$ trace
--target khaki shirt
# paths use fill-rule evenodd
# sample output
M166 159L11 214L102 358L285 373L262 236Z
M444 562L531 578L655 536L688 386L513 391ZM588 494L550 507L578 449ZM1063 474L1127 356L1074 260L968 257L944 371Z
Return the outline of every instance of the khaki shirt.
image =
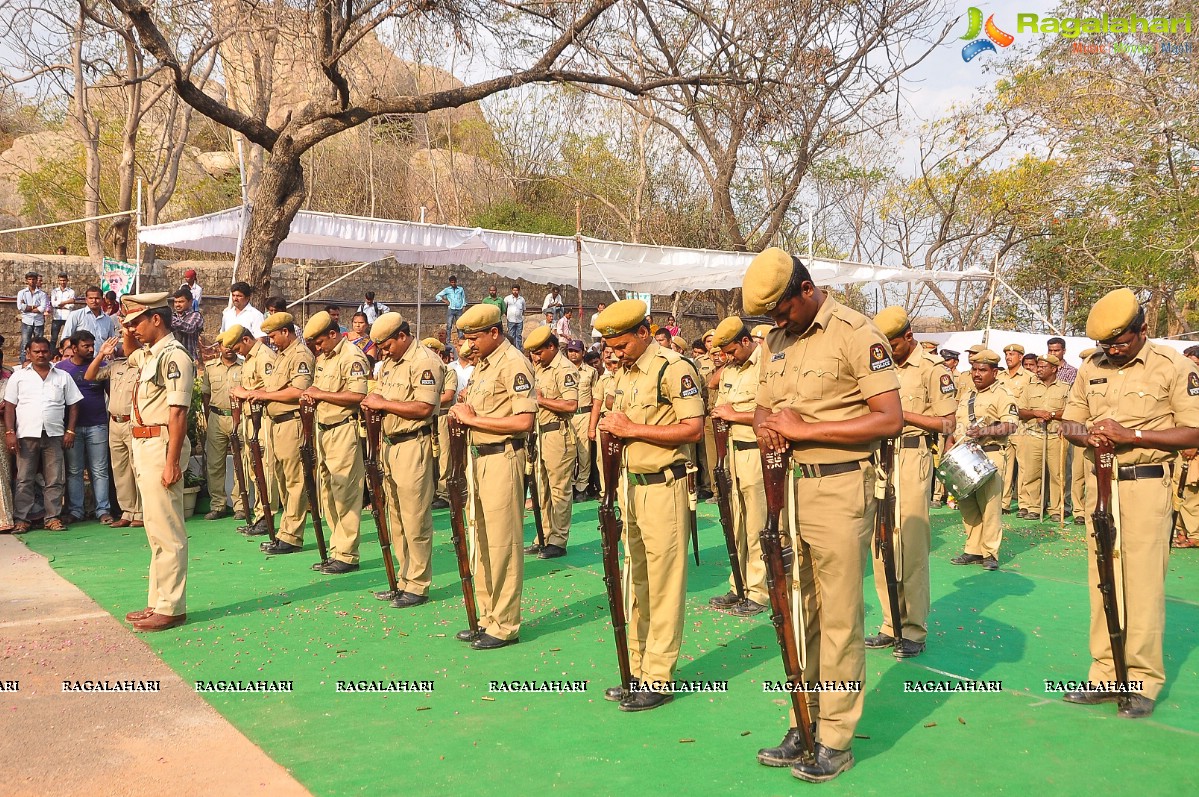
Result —
M1042 410L1053 412L1063 410L1068 399L1071 385L1056 379L1051 384L1046 385L1039 380L1026 388L1023 395L1023 401L1020 405L1022 409L1031 410ZM1029 434L1039 438L1044 436L1045 426L1038 420L1026 421L1029 430ZM1048 431L1056 436L1060 430L1060 421L1051 421L1048 425Z
M241 375L241 385L244 389L251 390L264 389L267 375L271 373L278 358L276 352L260 341L256 341L242 364Z
M1089 424L1109 417L1129 429L1158 430L1179 427L1199 427L1199 372L1189 360L1173 349L1147 341L1132 361L1123 366L1115 366L1102 352L1083 362L1071 389L1064 416L1065 420ZM1118 447L1116 452L1119 465L1166 463L1176 456L1175 452L1135 447ZM1086 457L1093 461L1093 449L1086 448Z
M497 349L477 364L470 380L465 400L477 414L486 417L510 417L521 414L537 412L538 407L533 397L534 378L530 362L506 339L501 341ZM471 444L490 444L502 442L512 438L524 438L524 434L512 435L497 434L474 429L471 433Z
M559 353L551 361L549 366L535 366L535 384L538 396L554 400L579 401L578 383L578 369L569 360ZM539 406L537 413L537 422L541 425L569 419L574 413L560 414Z
M195 375L194 364L186 349L169 333L150 348L141 361L139 376L133 397L133 424L140 426L168 425L170 417L170 408L175 406L190 407Z
M316 359L313 386L318 389L330 392L350 392L365 395L368 391L368 382L370 367L366 356L358 347L342 338L331 352ZM345 407L323 400L316 405L315 420L322 424L336 423L358 415L358 407Z
M956 392L959 397L963 395L967 392L974 389L974 385L972 379L971 372L968 368L967 370L959 373L955 375L955 380Z
M793 335L784 328L771 329L763 343L758 405L773 412L786 408L796 409L804 421L812 423L850 420L870 413L866 399L900 389L887 340L865 316L845 306L828 294L809 329L801 335ZM823 447L809 443L793 449L795 462L803 464L830 464L857 461L869 457L877 446L873 443Z
M100 368L97 375L97 381L109 380L108 393L108 411L111 415L128 416L132 414L132 400L134 389L139 377L141 361L144 357L144 349L138 349L127 358L116 359Z
M655 342L651 342L645 351L632 367L618 370L615 377L613 410L622 412L635 424L667 426L704 415L700 378L693 365L675 352L665 349ZM625 445L626 463L630 472L642 474L653 473L688 460L692 444L670 447L638 440L628 440Z
M454 395L449 401L441 405L438 415L445 415L450 407L454 404L460 388L458 384L458 375L456 370L442 362L442 390L443 394L447 390L452 390ZM438 359L440 363L440 357Z
M241 383L241 372L243 367L240 361L230 365L218 358L207 362L201 378L201 392L209 397L209 405L228 412L231 406L230 388Z
M897 365L897 375L899 380L901 404L904 411L929 416L945 416L954 413L957 407L957 388L949 371L943 364L942 358L931 355L921 349L911 353L905 362ZM906 423L900 436L907 437L918 437L927 433L924 429Z
M1010 391L1008 385L997 380L992 385L980 391L973 387L962 396L957 409L955 435L959 439L965 438L965 432L972 426L982 427L998 423L1019 423L1016 400ZM1007 445L1009 435L980 437L974 440L980 445L994 444Z
M712 373L717 367L710 354L704 354L695 358L692 362L700 377L699 383L706 410L710 411L715 404L716 394L714 391L709 391L707 387L707 382Z
M1030 386L1041 381L1034 374L1020 367L1013 371L1007 371L1001 372L998 380L1004 384L1015 399L1018 406L1024 406L1024 393ZM1029 434L1035 424L1025 421L1018 421L1018 427L1017 435Z
M582 366L576 366L578 370L578 411L585 411L589 412L593 401L593 389L598 379L598 376L594 368L584 363Z
M287 349L280 353L273 362L263 364L264 382L262 389L268 392L280 391L290 387L303 391L312 385L315 359L308 347L298 337ZM298 398L292 402L271 401L267 403L265 408L268 415L273 416L299 409Z
M756 409L759 384L761 345L755 347L743 365L736 365L731 359L727 362L722 372L719 388L715 402L715 406L730 404L735 412L752 412ZM752 424L731 423L729 435L731 439L746 442L757 441Z
M608 413L611 409L611 404L614 398L615 382L615 373L605 370L597 379L593 392L594 399L600 399L600 416L602 417Z
M377 390L386 400L401 402L424 402L437 409L442 389L445 369L440 357L417 341L413 341L399 360L385 359L379 378ZM435 408L431 418L419 419L409 419L388 413L383 416L382 432L387 435L411 432L431 425L431 419L436 417Z

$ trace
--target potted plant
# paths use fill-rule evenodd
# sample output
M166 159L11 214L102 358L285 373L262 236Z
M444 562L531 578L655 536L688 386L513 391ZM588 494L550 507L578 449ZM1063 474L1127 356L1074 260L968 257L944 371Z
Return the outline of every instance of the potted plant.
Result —
M189 470L184 473L184 514L185 518L190 518L195 512L198 495L206 481Z

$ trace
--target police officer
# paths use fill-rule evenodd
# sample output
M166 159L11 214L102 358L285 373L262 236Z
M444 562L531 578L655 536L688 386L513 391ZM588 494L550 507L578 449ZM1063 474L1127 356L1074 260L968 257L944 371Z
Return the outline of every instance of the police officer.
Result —
M431 557L433 525L431 504L434 492L434 462L432 442L440 401L444 367L439 356L413 338L407 321L398 312L389 312L380 316L372 326L370 335L384 357L376 389L361 402L364 408L384 413L381 440L388 525L397 562L397 595L390 592L376 593L377 597L390 599L394 608L409 608L427 603L432 577Z
M244 397L252 401L265 403L264 413L270 418L271 465L282 510L276 521L276 541L263 543L264 553L275 555L295 553L302 549L306 514L309 507L304 488L303 465L300 452L302 431L299 415L299 404L302 393L312 384L315 362L313 355L296 334L293 315L285 312L276 312L267 317L261 324L262 331L267 334L278 353L275 362L264 365L264 383L261 388L243 391ZM322 568L319 561L312 569Z
M121 327L121 336L107 339L101 346L84 374L86 381L108 381L109 449L117 501L121 509L121 516L110 524L111 528L140 527L144 526L140 495L132 459L132 397L140 372L140 361L143 356L141 345L130 327Z
M448 354L444 345L436 337L422 339L421 344L435 354L441 363L442 390L437 419L436 436L436 446L437 478L432 509L445 509L449 507L447 486L448 464L448 431L447 427L448 409L455 402L458 390L457 370L449 366Z
M931 527L929 517L929 496L933 476L932 457L927 445L928 434L946 434L952 431L953 417L957 407L956 390L952 376L939 357L927 350L916 347L908 315L902 307L892 305L876 315L874 321L891 346L900 386L900 395L905 425L897 444L898 458L896 560L899 565L899 603L902 614L902 638L898 643L894 633L896 619L891 617L886 580L881 562L874 562L874 580L883 613L883 622L878 634L865 638L866 647L874 649L894 647L893 654L897 659L918 656L925 650L927 635L927 620L930 604L929 557L931 543Z
M537 411L536 485L546 532L546 544L543 548L535 543L525 548L525 553L535 553L543 560L565 555L569 537L573 499L572 478L576 454L571 421L578 406L578 369L559 353L559 341L548 327L539 327L530 334L523 344L534 365Z
M622 505L626 550L630 563L631 599L628 632L631 671L640 689L624 695L618 687L605 693L608 699L619 700L622 711L652 710L672 699L671 687L682 639L687 577L687 536L690 525L686 475L691 446L702 437L704 408L698 374L692 364L653 341L646 318L648 306L640 300L625 300L613 303L596 317L596 327L623 365L615 377L613 409L599 421L598 429L624 440L627 489Z
M725 466L729 472L732 488L729 500L742 580L745 587L745 600L740 600L734 591L710 599L708 604L739 616L752 616L764 611L769 601L765 564L762 558L759 535L767 520L761 459L753 424L760 374L760 348L740 318L734 316L722 320L715 330L713 348L720 351L725 361L711 417L729 422L729 449ZM730 587L735 583L730 576Z
M598 376L595 369L583 361L585 356L582 340L574 340L566 345L566 357L577 370L578 383L577 387L578 397L577 407L571 421L575 443L575 468L573 482L573 496L575 503L587 500L592 467L593 451L592 442L588 434L593 395L593 387Z
M231 400L243 402L241 437L243 442L250 440L254 433L249 411L245 403L252 391L265 389L267 377L272 374L277 360L277 353L240 324L233 324L222 334L231 344L233 351L243 359L240 375L240 385L230 389ZM243 465L244 474L254 483L254 511L247 511L248 524L237 529L248 536L260 536L268 533L263 507L267 501L274 512L280 508L279 495L272 458L270 417L264 412L261 422L261 433L258 438L262 451L265 477L267 482L266 495L260 495L254 478L253 457L249 445L242 445Z
M597 440L598 425L600 420L611 410L614 402L615 377L620 367L620 361L610 347L604 346L601 353L601 364L602 370L594 386L591 412L589 422L588 436L593 443ZM606 490L603 469L599 467L599 485L601 496Z
M1047 504L1049 520L1055 524L1061 521L1064 509L1063 492L1063 475L1066 455L1064 438L1061 437L1060 422L1071 387L1058 379L1059 360L1055 355L1041 355L1037 359L1038 381L1025 388L1018 416L1029 424L1025 460L1028 466L1021 479L1021 491L1027 491L1035 511L1030 516L1038 517L1042 506ZM1043 477L1047 469L1049 475L1048 484Z
M362 448L359 441L359 407L368 390L369 363L364 353L356 346L346 341L336 320L325 310L313 315L304 327L304 338L313 343L319 353L311 386L303 391L300 402L315 405L316 435L320 453L318 470L322 519L330 528L328 560L321 571L327 574L349 573L359 569L360 526L364 494L365 470Z
M1118 715L1127 718L1149 717L1164 683L1165 591L1172 517L1169 467L1175 451L1199 447L1199 373L1178 351L1149 341L1144 312L1131 289L1116 289L1095 302L1087 318L1086 335L1098 342L1102 353L1083 362L1073 385L1064 416L1068 438L1077 445L1087 446L1086 503L1088 585L1098 584L1091 516L1096 504L1092 449L1106 441L1116 448L1112 490L1123 577L1125 652L1129 681L1140 685L1140 692L1124 696L1111 692L1074 691L1064 694L1066 702L1088 704L1120 700ZM1090 682L1112 681L1116 675L1100 591L1090 588Z
M957 439L970 438L978 444L999 473L1003 473L1010 451L1008 439L1017 429L1018 405L1007 384L998 380L999 355L987 348L971 357L972 388L959 399L954 434L947 444L952 447ZM977 488L972 495L959 500L958 505L967 534L964 553L950 560L955 565L981 565L989 571L998 570L997 556L1002 540L1002 503L1006 498L1001 479L996 475Z
M190 407L194 380L194 365L186 349L170 333L172 313L168 292L130 295L122 299L126 326L131 328L147 351L140 359L139 378L132 397L133 464L141 491L144 521L151 552L148 605L146 609L125 615L137 632L165 631L186 622L186 590L188 547L183 504L183 470L192 450L187 435L187 414Z
M207 362L201 378L201 389L208 415L205 451L207 484L210 497L210 510L204 517L208 520L217 520L228 514L226 494L226 465L232 431L232 399L230 392L233 387L241 384L241 362L232 347L239 328L226 330L217 337L219 352L218 357ZM236 485L233 491L234 519L246 519L245 508Z
M1016 432L1008 437L1009 452L1003 472L1003 486L1002 511L1006 513L1010 510L1010 498L1013 486L1017 487L1017 518L1026 518L1037 515L1031 513L1032 503L1030 494L1019 489L1023 474L1031 468L1024 463L1029 443L1027 424L1018 424ZM1035 375L1023 368L1022 363L1026 352L1021 344L1010 344L1003 349L1007 370L999 376L1019 406L1022 401L1025 389L1037 380Z
M703 487L699 492L699 498L710 498L714 487L715 447L710 414L716 397L716 390L708 390L708 384L719 367L715 361L712 350L712 343L715 333L715 329L708 329L701 337L703 352L694 358L693 363L700 376L700 387L705 409L704 422L704 432L702 444L695 453L691 455L691 460L700 464L700 470L703 475Z
M1086 447L1077 445L1070 445L1071 501L1074 525L1085 525L1085 471L1089 466L1084 458ZM1091 347L1080 352L1080 361L1085 362L1100 352L1099 347Z
M961 378L963 374L957 371L960 360L960 352L951 349L943 348L938 352L954 381L955 391L955 396L961 392ZM948 496L947 486L942 481L934 480L932 506L938 508L944 504ZM941 434L936 436L937 452L941 455L945 454L947 435ZM963 373L968 379L969 371Z
M743 280L743 305L748 314L769 314L777 326L766 338L755 420L759 445L770 451L790 451L788 487L796 532L792 589L802 596L808 649L813 651L803 675L806 681L864 681L865 671L863 579L875 515L875 473L871 458L881 438L898 435L903 425L899 386L887 341L870 320L816 287L806 266L783 250L771 247L754 258ZM810 782L828 781L855 765L851 747L865 696L859 691L812 694L808 701L817 720L815 757L801 760L796 717L779 746L758 751L758 761L769 766L792 766L792 775Z
M466 628L456 636L478 650L498 649L518 642L521 622L521 598L523 587L523 506L527 435L533 430L537 404L533 396L533 374L527 359L502 333L500 311L493 305L478 304L467 309L457 321L457 327L479 358L463 400L449 408L450 416L469 429L473 456L472 491L477 539L477 566L475 582L480 627L477 634Z

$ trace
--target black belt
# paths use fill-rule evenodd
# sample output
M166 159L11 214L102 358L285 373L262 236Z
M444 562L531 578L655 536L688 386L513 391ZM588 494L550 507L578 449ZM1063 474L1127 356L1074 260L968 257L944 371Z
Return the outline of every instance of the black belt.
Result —
M849 462L817 465L799 463L794 466L795 478L812 478L836 475L861 470L863 460Z
M354 415L351 415L341 420L330 424L317 423L317 427L322 431L328 431L356 420L358 416Z
M667 473L673 475L676 480L684 477L687 472L687 466L683 463L668 466L668 467L660 471L646 474L629 473L628 476L632 483L644 486L662 484L666 483L667 479Z
M735 451L740 451L760 448L756 440L752 441L746 441L732 440L732 444Z
M275 423L282 423L296 419L299 415L298 410L294 410L275 415L269 415L270 419Z
M522 450L526 447L524 438L514 438L503 442L487 444L480 444L474 446L476 456L486 456L504 452L510 447L514 450Z
M586 407L588 408L577 409L574 414L579 415L590 414L591 410L590 406Z
M232 417L232 410L224 410L216 407L210 404L208 407L209 412L216 414L223 417Z
M389 444L398 444L432 434L430 426L425 426L418 429L408 432L389 434L383 436L384 441Z
M912 449L919 448L923 439L923 435L919 436L913 437L905 437L901 438L900 447L904 449Z
M131 421L131 415L110 414L110 418L113 422L118 423L127 423Z
M556 431L562 428L562 421L556 421L551 423L541 424L538 428L538 432L549 432Z
M1126 481L1142 479L1152 479L1163 478L1166 474L1166 468L1162 465L1159 464L1155 465L1119 466L1117 470L1117 478L1121 481ZM1090 472L1095 473L1094 467Z
M988 444L980 446L984 452L1000 452L1006 450L1007 446L1002 444Z

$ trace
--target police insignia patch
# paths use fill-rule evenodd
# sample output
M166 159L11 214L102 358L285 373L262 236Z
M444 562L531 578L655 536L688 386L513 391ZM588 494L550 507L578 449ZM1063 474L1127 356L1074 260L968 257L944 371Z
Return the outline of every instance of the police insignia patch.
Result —
M274 367L272 363L265 363L264 366L264 373L269 376L273 373Z
M424 370L420 379L420 385L431 386L435 386L435 381L434 376L431 370Z
M1193 397L1195 396L1199 396L1199 373L1191 372L1188 376L1188 395Z
M683 375L681 379L681 386L680 395L683 397L689 397L697 395L699 393L699 389L691 375Z
M174 380L175 379L179 379L181 375L178 365L173 361L169 361L167 369L166 378Z
M567 374L564 379L564 386L569 388L570 387L575 387L577 384L577 380L574 374Z
M358 361L352 363L350 371L351 376L365 376L366 371L364 365Z
M951 376L948 374L942 374L940 378L940 389L943 394L950 394L955 392L955 388Z
M777 352L772 354L771 358L771 362L782 360L785 356L785 352Z
M513 386L513 390L517 392L526 392L531 390L531 385L528 379L524 373L517 373L514 379Z
M297 367L297 374L304 375L309 375L311 372L307 363L305 362L300 362Z
M870 359L870 369L873 371L880 371L892 367L893 363L884 346L880 343L871 344L869 351Z
M1008 407L1008 413L1012 415L1018 415L1018 406L1014 403Z

